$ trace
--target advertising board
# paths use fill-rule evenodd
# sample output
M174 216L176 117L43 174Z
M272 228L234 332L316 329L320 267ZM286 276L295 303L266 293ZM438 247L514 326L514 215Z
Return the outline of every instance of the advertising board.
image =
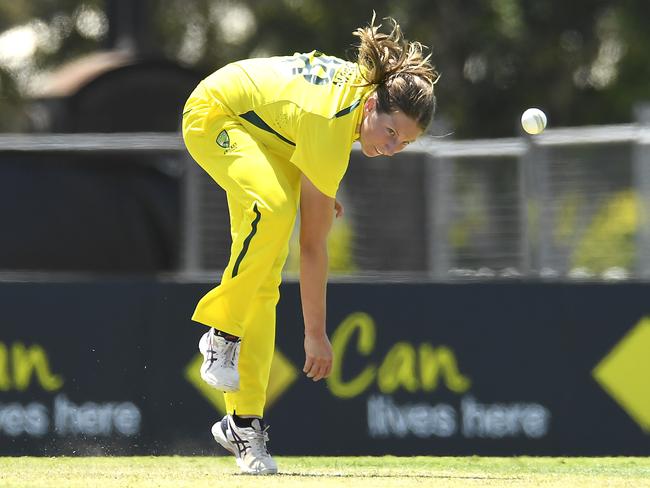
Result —
M650 390L647 379L650 368L650 305L646 299L650 286L643 284L624 284L479 283L467 284L397 283L332 283L329 288L328 324L335 357L331 377L315 384L303 375L303 332L297 283L284 283L278 311L276 350L269 387L266 417L271 427L271 451L279 455L650 455ZM197 342L205 327L188 319L197 300L211 285L143 280L97 282L0 283L0 455L113 454L208 454L217 452L209 427L224 414L223 395L200 381Z

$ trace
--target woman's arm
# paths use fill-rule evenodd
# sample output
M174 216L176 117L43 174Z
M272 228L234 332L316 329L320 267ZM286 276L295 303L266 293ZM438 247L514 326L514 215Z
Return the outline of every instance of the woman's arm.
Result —
M326 289L328 269L327 238L335 212L335 200L323 194L303 174L301 186L300 212L301 216L300 235L300 288L305 330L305 338L304 343L306 359L303 371L316 382L330 374L332 363L332 349L326 331Z

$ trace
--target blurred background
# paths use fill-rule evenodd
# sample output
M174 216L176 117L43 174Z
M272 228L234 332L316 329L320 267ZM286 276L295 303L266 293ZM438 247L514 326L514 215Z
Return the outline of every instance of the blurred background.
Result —
M0 0L0 437L0 454L213 453L207 419L223 410L223 401L198 380L195 344L201 330L188 324L196 299L217 283L230 249L229 224L224 195L187 155L179 134L181 108L200 79L232 60L318 50L350 60L355 28L368 24L373 14L396 17L409 38L430 46L442 78L437 85L438 112L427 134L396 157L365 159L356 146L339 195L347 214L336 222L329 241L332 280L328 313L339 368L325 390L300 379L302 325L297 285L298 245L294 235L278 315L279 333L268 414L280 434L273 451L280 454L649 454L650 392L647 382L650 317L647 282L650 277L650 33L646 1L584 0L403 0L397 1L275 0ZM528 106L544 109L550 124L543 134L528 137L520 128L519 117ZM309 398L319 422L294 407ZM299 433L308 430L314 438L306 450ZM335 435L342 427L351 435L343 446Z
M0 2L0 132L1 209L7 232L0 245L0 269L117 272L198 271L223 267L228 241L224 196L189 162L178 139L179 113L188 94L201 78L230 61L250 57L288 54L316 49L345 58L352 57L353 29L368 22L373 14L397 17L408 36L432 47L434 62L443 75L438 88L439 110L428 136L395 162L366 160L356 150L340 198L348 207L348 219L336 225L331 244L333 273L358 275L366 272L417 273L436 279L515 277L625 279L648 276L648 222L643 217L643 200L650 178L645 169L650 69L646 53L650 40L641 2L484 0L461 4L450 0L387 2L183 0L42 1ZM545 110L551 130L538 137L522 137L518 116L530 105ZM294 243L286 272L295 272L297 260ZM395 253L407 242L411 253Z
M2 127L3 132L39 131L112 131L128 129L173 130L173 120L162 121L153 116L148 127L127 126L127 116L113 120L113 126L74 125L58 126L35 110L33 101L74 96L100 75L127 65L156 62L177 68L177 77L206 74L230 61L250 57L276 55L317 49L345 58L353 41L352 30L369 22L374 8L379 17L395 16L409 36L433 48L434 60L443 75L439 88L440 114L458 139L513 136L521 107L541 105L555 126L624 123L632 121L634 105L648 97L650 69L645 52L650 41L642 1L576 1L569 4L556 1L487 0L467 2L407 0L396 2L378 0L353 2L302 0L235 1L231 0L157 0L125 1L28 0L20 2L3 1L0 5L0 59ZM161 78L158 83L180 84ZM145 78L144 69L135 77Z

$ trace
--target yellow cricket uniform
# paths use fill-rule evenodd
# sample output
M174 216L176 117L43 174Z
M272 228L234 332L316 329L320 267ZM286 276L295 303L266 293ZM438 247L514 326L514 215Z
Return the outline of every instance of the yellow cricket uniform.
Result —
M299 203L301 174L305 175L322 193L333 198L347 167L352 144L357 138L364 103L373 88L364 85L359 65L314 52L292 56L244 60L227 65L203 80L190 96L183 111L183 136L189 152L201 167L226 191L230 216L232 242L230 258L219 286L207 293L199 302L192 318L196 321L242 338L239 362L240 392L225 395L228 412L243 415L263 415L275 336L275 310L279 297L279 284Z

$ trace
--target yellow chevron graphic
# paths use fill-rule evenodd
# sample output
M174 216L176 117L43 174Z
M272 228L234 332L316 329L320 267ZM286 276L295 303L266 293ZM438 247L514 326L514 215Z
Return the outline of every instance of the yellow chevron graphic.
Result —
M618 342L606 357L594 368L592 375L600 385L646 433L650 434L650 383L648 374L650 367L650 317L644 317L622 340Z
M298 377L299 372L287 358L276 348L271 367L267 396L266 409L268 410L275 402L291 385ZM226 409L224 397L222 392L211 387L202 380L200 376L200 367L204 357L200 354L196 354L188 364L185 369L184 376L215 408L222 415L226 415Z

